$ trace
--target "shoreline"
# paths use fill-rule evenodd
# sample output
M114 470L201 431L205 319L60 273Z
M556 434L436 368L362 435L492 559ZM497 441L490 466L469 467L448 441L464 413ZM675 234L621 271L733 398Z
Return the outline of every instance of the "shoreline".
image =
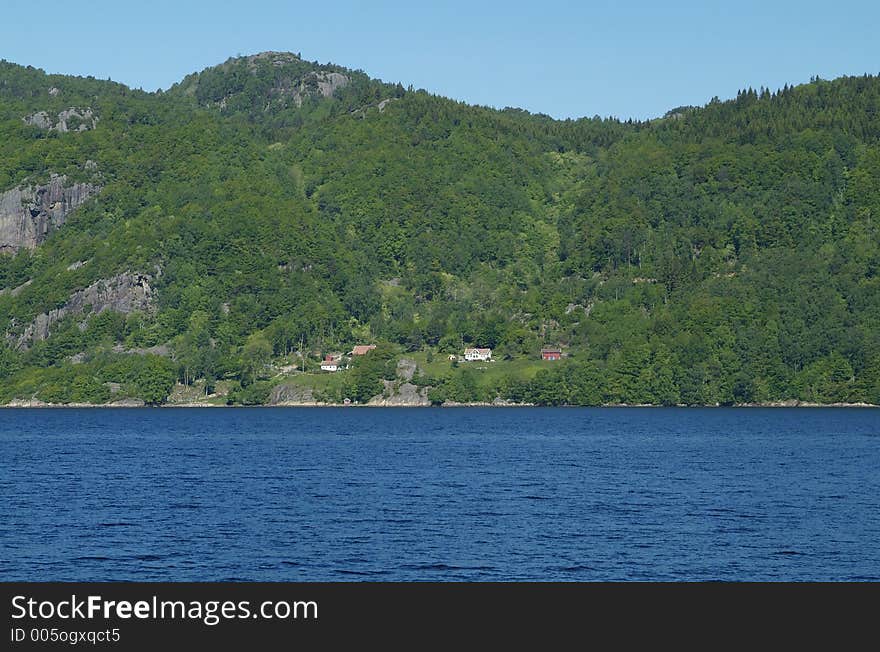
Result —
M583 408L649 408L653 409L740 408L852 408L878 409L880 405L865 403L818 403L794 400L760 403L687 405L681 404L668 406L649 404L558 405L554 406L544 406L528 403L488 402L470 402L466 403L450 402L439 405L409 404L381 405L365 403L358 404L304 402L283 402L275 404L253 405L222 405L214 403L201 402L148 405L140 401L120 401L103 404L79 403L47 403L37 400L24 401L14 400L6 404L0 404L0 409L139 409L144 408L157 409L182 408L188 409L209 408L394 408L412 409L439 408L451 409L470 408L549 408L560 409Z

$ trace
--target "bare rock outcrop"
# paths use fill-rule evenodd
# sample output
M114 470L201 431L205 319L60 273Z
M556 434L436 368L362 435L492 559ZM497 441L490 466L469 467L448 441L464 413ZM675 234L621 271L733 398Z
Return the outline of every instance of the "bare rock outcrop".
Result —
M262 87L262 79L272 78L271 87L264 87L264 109L287 107L292 104L300 108L309 98L326 98L332 96L336 90L351 83L351 77L343 72L335 70L321 69L303 70L303 61L300 56L286 52L270 51L248 56L232 58L211 70L238 76L230 85L225 96L219 97L211 92L207 94L213 97L205 102L224 111L231 104L235 105L233 98L246 91L240 73L242 69L246 72L262 78L258 85ZM185 95L196 95L203 78L199 73L186 78L180 87ZM278 70L269 72L268 65Z
M338 72L317 71L307 74L295 87L288 89L294 102L298 107L302 106L304 99L308 97L317 95L325 98L332 96L336 90L345 86L351 81L348 76Z
M100 187L90 183L69 183L66 176L53 175L48 184L11 189L0 194L0 253L14 253L22 248L33 249L44 241L49 233L63 225L71 213L100 191Z
M130 408L139 407L144 407L145 403L143 400L134 398L124 398L105 404L109 407L132 407Z
M25 407L23 408L42 407L46 407L50 405L38 399L33 398L29 399L20 399L16 398L8 402L4 407L14 408Z
M387 105L392 102L397 100L399 98L388 98L379 102L377 106L379 113L383 113Z
M411 381L418 368L416 361L408 358L402 358L398 361L396 370L398 377L406 381Z
M60 112L55 116L51 116L47 111L40 111L22 118L25 123L45 130L56 131L60 133L89 131L97 126L98 118L91 108L81 108L71 107Z
M113 352L129 355L152 355L164 357L171 357L171 348L166 344L161 344L148 347L141 347L127 348L121 344L117 344L112 347Z
M329 97L339 88L346 86L350 80L348 76L338 72L318 72L315 76L319 94L324 97Z
M278 406L312 406L319 405L310 388L289 384L283 384L273 388L270 394L267 404Z
M91 313L96 314L108 309L125 314L137 311L152 311L156 294L149 284L151 277L138 273L126 272L107 279L101 279L82 290L75 292L62 307L50 311L39 315L24 330L20 336L11 338L17 350L27 348L30 343L47 339L53 324L66 316L84 314L88 306Z
M8 294L16 298L23 290L31 285L33 281L31 278L20 285L14 288L5 288L0 291L0 296L6 295Z
M367 404L371 406L384 407L423 407L430 406L431 402L427 397L427 388L421 388L409 382L405 382L396 387L394 381L384 381L386 389L384 394L373 397Z

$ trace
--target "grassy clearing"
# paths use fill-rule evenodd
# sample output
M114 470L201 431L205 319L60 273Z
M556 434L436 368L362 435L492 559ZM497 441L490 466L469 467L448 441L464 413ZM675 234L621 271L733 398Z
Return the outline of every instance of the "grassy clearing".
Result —
M341 387L348 373L347 369L335 372L319 372L296 373L278 376L272 379L273 385L287 384L310 388L314 391L323 392L332 389L336 389Z
M498 385L502 379L528 380L534 377L540 370L552 367L555 363L532 358L523 358L511 360L498 360L490 362L459 362L455 367L446 354L434 353L429 363L427 351L401 354L399 358L413 359L422 373L437 380L450 378L465 371L472 372L477 385L481 387L492 387ZM336 372L314 372L283 374L272 379L272 385L288 384L310 389L315 394L338 394L350 373L350 369Z
M505 377L509 377L518 380L528 380L532 378L542 369L549 368L559 363L537 359L525 358L509 360L497 360L490 362L459 362L456 369L446 354L434 354L432 362L427 362L427 352L417 352L404 356L415 360L422 371L427 375L434 378L446 378L467 368L475 373L478 384L483 386L495 384Z

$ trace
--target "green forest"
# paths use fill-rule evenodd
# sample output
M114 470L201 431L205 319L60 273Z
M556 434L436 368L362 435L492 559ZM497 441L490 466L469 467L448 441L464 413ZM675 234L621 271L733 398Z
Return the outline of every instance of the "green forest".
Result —
M317 401L365 403L400 381L397 364L403 359L418 363L411 381L432 403L501 401L545 405L727 405L791 401L880 404L880 76L864 75L769 89L743 89L731 100L674 109L661 118L640 122L595 117L564 121L520 110L473 106L290 53L237 57L152 94L94 78L51 75L34 68L0 61L0 235L0 324L0 402L105 403L131 398L151 405L196 400L226 404L271 403L280 385L308 388ZM323 356L372 343L378 347L333 374L319 371ZM490 347L494 361L483 365L451 360L467 347ZM37 224L38 242L16 244L28 219ZM541 348L552 346L564 351L559 361L541 361ZM55 203L49 186L70 189Z

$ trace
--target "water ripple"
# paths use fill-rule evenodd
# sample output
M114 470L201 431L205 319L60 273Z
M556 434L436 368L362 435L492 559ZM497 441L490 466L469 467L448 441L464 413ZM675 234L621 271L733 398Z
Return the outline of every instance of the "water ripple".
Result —
M590 409L356 410L348 409L114 410L0 410L0 580L176 580L180 581L307 580L880 580L880 456L877 410Z

